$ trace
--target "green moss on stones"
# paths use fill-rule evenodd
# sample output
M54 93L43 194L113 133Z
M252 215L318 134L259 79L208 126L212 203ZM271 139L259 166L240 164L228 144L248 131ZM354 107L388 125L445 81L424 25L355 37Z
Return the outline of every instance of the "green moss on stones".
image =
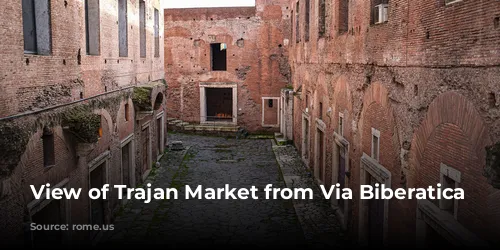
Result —
M139 109L139 110L146 111L152 111L151 94L153 87L146 86L148 87L136 87L133 92L132 99L134 103Z
M101 116L97 114L94 114L90 108L85 106L81 106L73 108L67 111L63 114L63 126L69 127L69 129L81 143L96 143L99 138L99 130L101 126Z
M29 140L31 131L21 124L17 124L13 122L6 122L0 124L0 176L10 175L9 174L17 165L20 157L26 149L27 144Z

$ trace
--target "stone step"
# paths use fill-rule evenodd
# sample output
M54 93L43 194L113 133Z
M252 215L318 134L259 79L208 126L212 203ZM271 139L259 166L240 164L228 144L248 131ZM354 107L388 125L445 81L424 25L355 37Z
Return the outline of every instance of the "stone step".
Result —
M190 123L188 122L180 122L182 123L178 123L177 126L185 127L186 126L190 125Z
M229 132L237 132L239 128L238 126L223 126L205 125L196 125L195 127L194 125L194 130L199 131L212 131Z
M181 120L175 120L168 123L170 125L176 125L184 121Z
M187 131L191 131L195 130L195 125L185 125L183 129Z
M278 132L275 132L274 134L275 138L282 138L283 136L283 134Z
M288 144L288 140L287 140L283 138L275 138L276 144L280 146Z
M167 122L172 122L178 119L174 118L167 118Z

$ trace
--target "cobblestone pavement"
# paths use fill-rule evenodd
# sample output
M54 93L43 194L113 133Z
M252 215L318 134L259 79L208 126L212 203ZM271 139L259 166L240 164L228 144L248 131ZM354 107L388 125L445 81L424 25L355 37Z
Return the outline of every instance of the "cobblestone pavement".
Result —
M100 244L126 245L147 243L162 244L175 247L182 246L208 246L214 244L226 245L273 246L311 246L317 243L336 246L342 237L334 222L334 215L325 213L324 207L306 203L296 211L297 207L292 200L266 199L263 191L266 184L272 184L275 189L287 187L280 171L280 165L285 169L292 169L293 163L278 164L275 155L280 159L289 158L292 152L287 147L273 148L272 140L242 140L179 134L169 134L169 142L181 140L186 148L182 151L168 151L162 159L160 168L154 170L145 183L152 183L152 188L177 188L179 192L178 199L153 200L149 203L139 200L132 200L121 210L114 223L115 229L102 237ZM256 193L259 199L233 200L185 199L185 184L193 189L200 185L204 188L219 188L227 185L237 188L249 188L253 185L260 190ZM320 216L326 216L328 220L322 221Z

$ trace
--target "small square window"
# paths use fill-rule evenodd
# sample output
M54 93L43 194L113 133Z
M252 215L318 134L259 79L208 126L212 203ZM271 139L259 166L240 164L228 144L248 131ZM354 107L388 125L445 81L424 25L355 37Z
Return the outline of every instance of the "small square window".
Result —
M129 121L129 105L127 102L124 106L124 110L125 114L124 113L125 117L125 121Z
M53 131L49 129L45 128L44 131L42 138L43 152L43 158L44 166L46 167L50 167L55 165L55 141Z
M339 113L339 122L338 127L339 135L343 136L343 130L344 118L343 113Z
M377 129L372 128L372 149L371 156L374 160L379 161L380 140L380 131L376 130Z
M457 170L453 168L449 167L444 164L441 164L440 171L440 182L442 190L447 189L454 189L458 188L461 181L461 173ZM439 208L443 210L448 212L453 215L456 220L457 218L458 204L458 200L452 199L445 199L444 198L439 200ZM453 193L447 192L446 193L447 196L453 196Z
M212 43L211 46L211 63L212 71L226 71L227 69L227 51L226 44L222 43Z
M321 119L322 121L323 115L323 105L321 101L319 104L319 119Z

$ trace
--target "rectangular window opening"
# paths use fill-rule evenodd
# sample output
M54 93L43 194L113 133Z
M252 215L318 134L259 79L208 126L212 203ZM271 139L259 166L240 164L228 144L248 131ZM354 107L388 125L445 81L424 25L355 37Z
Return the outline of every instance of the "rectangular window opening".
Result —
M348 31L349 27L349 0L340 0L339 3L339 31L340 33L344 33Z
M343 126L344 120L343 122L344 117L343 119L343 114L341 113L339 113L339 133L342 137L343 135Z
M44 133L42 137L43 151L43 158L44 166L46 167L50 167L55 165L55 148L54 135L52 131L48 131Z
M376 160L377 161L379 161L379 148L380 140L379 135L372 134L372 158Z
M292 30L290 40L292 40L294 38L293 33L294 35L295 26L294 28L295 23L294 16L295 15L293 10L292 9L291 13L290 17L291 15L290 21L291 19L291 26L290 26Z
M50 55L51 53L52 42L51 37L51 23L50 0L22 0L23 35L24 41L24 53L29 54Z
M140 56L141 58L145 58L147 53L146 52L146 12L145 1L141 0L139 3L139 23L140 43Z
M319 0L319 9L318 30L319 37L324 37L326 34L326 1L324 0Z
M455 205L455 200L453 199L441 199L440 202L440 208L452 214L454 214L455 208L454 203ZM456 182L451 178L445 175L442 176L442 181L441 185L442 185L441 189L446 189L448 188L455 189ZM448 192L447 195L452 196L453 196L453 192Z
M304 21L305 29L305 42L308 42L310 38L310 31L309 27L310 19L310 0L306 0L305 3L305 23Z
M154 29L155 47L155 57L160 57L160 44L159 25L159 13L158 9L154 9Z
M323 117L323 106L322 102L319 102L319 112L318 116L319 114L319 119L321 119L322 121Z
M119 56L122 57L128 57L128 37L127 4L127 0L118 0L118 15L119 43Z
M225 46L225 44L221 43L212 43L211 46L211 61L212 71L226 71L227 69L227 52Z
M388 10L389 0L372 0L371 3L371 16L370 23L373 24L380 24L384 23L388 21Z
M85 0L85 10L86 44L86 51L87 55L99 55L100 51L100 17L99 4L99 0Z
M296 5L296 43L299 43L300 41L300 14L299 10L300 6L300 2L297 2Z
M129 121L129 105L128 103L124 105L125 109L124 107L125 117L125 121Z

